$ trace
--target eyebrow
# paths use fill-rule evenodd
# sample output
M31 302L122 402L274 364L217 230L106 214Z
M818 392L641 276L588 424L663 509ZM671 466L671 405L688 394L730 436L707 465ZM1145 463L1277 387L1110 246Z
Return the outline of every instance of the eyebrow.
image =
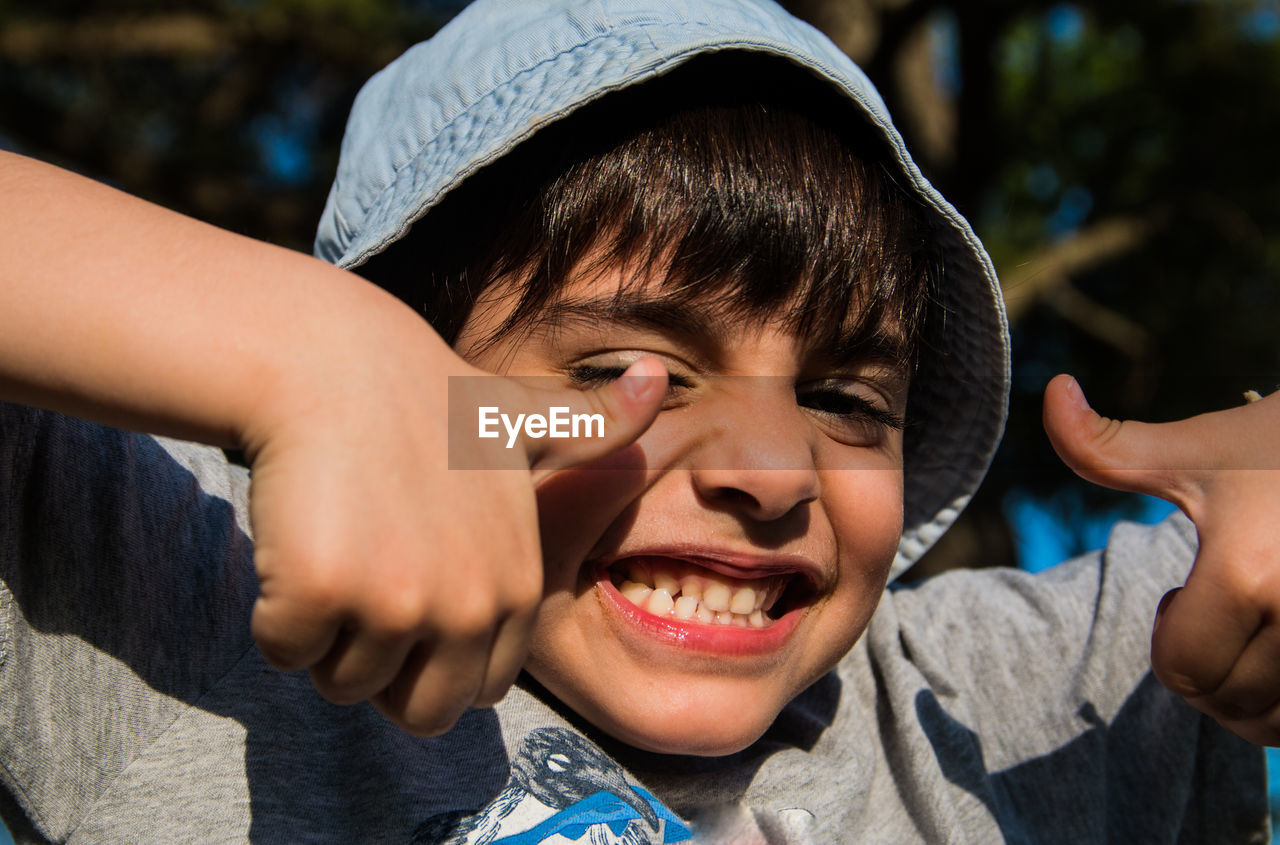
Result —
M598 324L607 323L649 329L678 336L719 339L723 334L712 314L704 306L670 297L645 299L608 296L591 299L575 299L552 303L535 321L535 329L546 327L559 327L572 323Z
M820 351L823 358L836 366L860 362L870 362L886 364L902 371L904 375L910 372L912 356L911 344L900 333L880 327L870 327L859 324L850 331L840 333L833 343L826 344Z

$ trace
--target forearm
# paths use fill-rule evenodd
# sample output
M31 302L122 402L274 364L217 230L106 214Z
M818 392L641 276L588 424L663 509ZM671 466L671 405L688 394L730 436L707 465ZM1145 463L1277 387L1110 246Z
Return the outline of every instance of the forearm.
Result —
M262 433L254 429L284 401L310 402L307 392L322 383L326 391L357 390L362 346L402 334L413 339L409 354L452 357L445 344L406 308L362 279L307 256L224 231L39 162L0 152L0 250L5 257L0 272L0 397L112 424L224 445L242 445ZM350 381L340 371L352 367Z

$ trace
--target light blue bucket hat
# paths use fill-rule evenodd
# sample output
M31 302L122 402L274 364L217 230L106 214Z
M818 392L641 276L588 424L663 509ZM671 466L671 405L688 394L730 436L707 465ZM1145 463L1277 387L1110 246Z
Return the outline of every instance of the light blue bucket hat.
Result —
M927 182L912 161L875 88L859 68L826 37L769 0L476 0L429 40L412 48L365 84L352 109L334 182L317 232L315 255L345 268L355 268L396 241L450 191L483 166L502 157L542 128L606 94L667 73L695 56L728 51L776 56L805 70L849 99L849 121L870 120L883 134L908 186L937 216L945 271L939 292L944 319L935 322L911 390L905 460L905 524L891 576L896 578L921 556L954 521L982 480L1002 433L1007 410L1009 359L1007 324L998 282L987 254L965 220Z

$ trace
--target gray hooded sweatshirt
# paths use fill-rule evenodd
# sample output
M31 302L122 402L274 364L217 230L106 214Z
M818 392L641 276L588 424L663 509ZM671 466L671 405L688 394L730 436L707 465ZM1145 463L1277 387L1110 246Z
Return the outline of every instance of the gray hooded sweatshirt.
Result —
M1184 580L1195 554L1195 528L1179 516L1155 527L1119 526L1104 550L1036 576L1015 572L954 573L885 593L868 629L841 663L790 704L759 742L726 758L683 758L636 751L590 728L527 681L495 708L469 711L446 736L420 740L398 730L367 705L336 707L319 698L305 673L282 674L267 666L250 639L249 619L257 588L247 514L248 476L214 449L113 430L18 406L0 406L0 813L21 842L661 843L1028 842L1267 842L1263 754L1164 690L1152 677L1147 658L1153 611L1162 593ZM468 175L585 103L713 52L750 52L796 65L848 100L849 119L873 121L901 166L901 179L936 215L947 263L942 297L949 319L912 383L913 434L906 451L906 527L894 572L900 575L953 521L981 479L1002 429L1009 373L1004 317L991 265L968 226L918 174L869 81L829 41L767 0L478 0L429 42L412 50L369 83L354 107L339 171L317 238L318 255L352 268L386 248Z

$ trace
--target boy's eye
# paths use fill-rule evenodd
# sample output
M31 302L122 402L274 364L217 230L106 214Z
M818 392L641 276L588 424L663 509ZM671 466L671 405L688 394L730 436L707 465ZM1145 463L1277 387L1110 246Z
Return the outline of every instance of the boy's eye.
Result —
M906 424L900 416L859 394L848 381L835 379L804 383L795 387L797 405L815 412L827 421L837 439L860 443L879 442L889 430L903 430ZM569 368L567 375L573 385L581 389L597 389L622 376L628 365L606 365L582 364ZM669 373L667 401L663 407L672 407L672 403L680 394L693 386L689 379L675 373Z
M579 365L569 369L567 375L574 386L584 389L595 389L615 380L625 372L625 368L620 366Z
M569 380L576 388L587 390L599 388L621 377L629 365L602 365L582 364L570 368L567 373ZM679 392L692 386L688 379L668 370L668 400L672 399Z
M796 391L797 401L800 406L814 411L828 419L839 428L842 435L855 438L859 441L878 441L890 430L903 430L906 422L898 415L856 392L848 383L837 380L828 380L798 385Z

